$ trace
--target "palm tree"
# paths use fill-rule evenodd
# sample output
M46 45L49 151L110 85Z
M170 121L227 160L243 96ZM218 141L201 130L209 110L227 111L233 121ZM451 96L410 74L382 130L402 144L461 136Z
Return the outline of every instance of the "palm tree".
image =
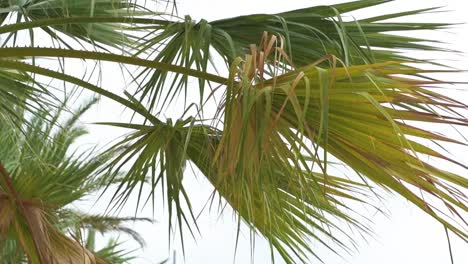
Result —
M102 153L94 157L99 151L93 150L83 152L73 151L72 144L87 131L76 125L78 119L98 101L93 99L75 112L67 113L64 103L58 108L46 108L31 112L29 118L23 107L14 107L22 118L13 123L8 122L0 124L0 158L2 162L2 174L9 177L4 179L13 186L16 199L12 200L11 192L1 190L0 194L1 230L0 259L5 263L25 263L26 258L32 263L35 249L38 255L36 260L48 263L56 261L62 263L68 259L78 261L82 259L82 253L93 252L96 263L126 263L133 258L119 249L120 242L112 238L106 247L96 251L94 244L96 232L104 234L113 231L123 232L130 235L143 246L143 239L135 232L125 226L125 222L134 221L149 221L148 219L131 217L127 218L86 214L69 206L74 202L80 200L102 188L119 181L106 182L100 174L99 168L112 157L112 153ZM63 252L59 254L48 255L51 252Z
M123 207L131 195L138 197L138 207L154 197L156 188L162 187L170 221L169 230L177 229L183 239L183 230L197 231L196 217L182 177L189 166L196 167L213 185L220 204L232 207L241 221L269 241L272 251L278 253L286 263L308 263L319 257L309 241L315 240L338 254L353 247L353 239L343 223L362 233L370 232L366 221L353 205L375 206L372 197L378 196L381 189L397 193L437 220L444 228L468 242L467 224L461 216L468 211L466 192L468 179L426 161L428 156L467 169L466 165L450 157L444 150L444 145L466 143L424 128L423 124L458 127L467 125L466 104L444 95L433 88L452 82L435 79L432 74L458 71L436 63L402 54L400 50L438 51L449 52L429 40L402 36L394 32L444 29L451 24L384 22L389 19L430 12L434 8L409 11L355 20L346 17L347 13L384 3L390 0L362 0L329 6L319 6L273 14L257 14L212 21L195 21L188 16L179 17L175 3L117 0L27 0L23 1L2 1L2 15L0 59L0 120L11 129L16 127L28 135L37 130L37 123L57 119L49 110L65 108L71 103L60 100L60 93L80 94L84 90L114 101L122 106L132 116L127 121L99 123L108 126L127 129L128 134L114 142L105 152L94 152L92 163L82 163L82 157L60 153L58 160L44 135L50 135L50 125L32 138L24 136L26 147L50 155L61 166L45 167L40 159L16 164L9 158L23 155L22 148L10 142L1 143L10 152L2 156L0 189L2 196L0 238L30 263L61 263L65 259L72 263L98 263L105 261L56 226L63 219L55 210L71 202L70 194L82 194L88 188L117 184L109 207ZM74 58L94 64L94 75L102 62L119 64L129 80L122 92L66 67ZM182 106L181 116L175 119L165 118L168 109ZM71 160L73 165L85 168L79 178L66 169ZM65 121L59 140L72 132ZM43 172L45 176L31 178L28 170ZM69 189L57 189L57 181L65 181ZM144 186L151 188L150 197L142 196ZM333 168L338 165L348 169L346 174ZM24 122L23 113L33 116L30 122ZM52 188L33 188L31 183ZM215 105L216 111L211 115L209 105Z

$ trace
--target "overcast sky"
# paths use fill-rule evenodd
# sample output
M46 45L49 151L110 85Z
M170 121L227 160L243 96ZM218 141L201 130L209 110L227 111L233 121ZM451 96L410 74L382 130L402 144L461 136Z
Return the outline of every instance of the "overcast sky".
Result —
M445 232L442 226L406 201L394 196L386 195L386 208L390 215L386 216L363 211L373 218L375 235L364 240L357 237L359 248L352 254L339 257L322 248L317 247L317 253L328 263L339 264L343 263L360 264L403 264L410 263L441 264L450 263L450 259ZM196 237L196 241L186 233L185 246L185 264L250 263L250 248L248 230L244 227L234 261L234 251L236 232L236 221L228 207L222 216L218 216L218 210L205 211L198 220L201 235ZM344 1L321 0L292 0L288 1L260 0L253 1L243 0L230 1L216 0L179 0L179 15L190 14L194 20L204 18L209 20L254 13L272 13L323 4L333 4ZM176 239L171 250L169 248L166 216L155 212L156 224L138 223L133 227L142 234L147 243L147 248L134 253L140 257L133 263L142 264L157 263L172 254L172 250L176 251L177 263L184 263L180 242ZM467 22L468 3L463 0L444 1L440 0L409 1L405 0L397 0L391 3L355 13L357 18L424 7L445 6L444 10L451 10L450 12L419 16L417 20L433 22ZM421 32L420 37L429 37L448 42L447 47L468 52L468 26L464 24L446 32L426 34ZM190 188L190 192L194 197L194 208L201 209L211 194L212 188L201 176L195 178L189 170L184 181ZM468 245L451 235L455 263L460 264L468 263ZM255 263L270 263L269 245L261 238L257 238L255 248ZM88 143L104 141L110 137L119 134L115 130L111 131L102 127L90 127L91 137L87 137ZM106 120L110 113L115 111L110 104L103 103L89 114L90 121L94 122L98 119ZM437 57L447 62L451 60L450 64L461 69L468 69L466 57L459 55ZM467 157L460 148L453 148L451 153L464 164L468 164ZM457 96L459 100L466 101L468 92L449 92L453 96ZM134 211L130 203L120 215L132 215ZM145 209L139 216L153 216L150 207ZM467 74L462 73L456 76L457 80L468 80ZM130 249L138 248L136 244L130 242L123 244ZM456 171L466 177L467 171ZM99 204L91 210L99 211ZM112 81L118 84L118 80L114 76ZM461 84L458 88L467 88ZM408 21L416 18L407 18Z

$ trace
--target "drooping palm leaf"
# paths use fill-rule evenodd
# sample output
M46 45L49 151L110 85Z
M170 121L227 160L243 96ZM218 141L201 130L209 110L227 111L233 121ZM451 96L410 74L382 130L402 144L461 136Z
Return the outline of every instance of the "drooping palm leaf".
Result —
M171 157L178 164L193 162L210 181L218 192L252 228L264 235L287 262L306 261L314 251L307 242L309 238L316 239L328 247L333 247L322 239L327 236L339 245L348 248L329 227L345 234L334 221L335 217L367 233L367 228L358 221L345 201L366 202L355 195L361 192L371 195L366 184L346 179L343 175L333 177L327 170L330 156L334 156L359 175L372 181L377 186L398 193L432 216L464 240L468 239L462 216L467 210L467 199L462 190L468 186L468 180L462 176L437 168L421 160L420 154L448 160L456 165L465 166L422 144L420 140L457 143L463 143L423 129L417 128L408 123L416 121L438 124L468 125L465 118L455 115L442 115L433 109L440 109L453 113L465 110L467 105L433 92L428 86L441 83L427 79L421 80L412 76L428 72L394 62L342 68L338 67L327 70L311 65L266 81L252 73L254 59L248 56L239 70L234 66L222 112L224 116L224 127L222 131L203 125L188 125L195 121L188 120L175 126L170 124L138 125L111 124L136 130L118 145L129 144L128 150L111 166L118 171L123 161L136 159L127 176L127 187L123 186L124 193L133 189L148 176L154 189L160 182L177 180L179 186L183 165L172 171L166 157ZM179 210L179 195L191 204L182 187L174 191L168 185L164 190L168 192L168 203L175 202ZM456 217L448 217L425 196L439 199ZM177 210L180 222L184 219L187 213ZM166 152L175 148L177 155L168 156ZM325 151L325 157L319 153L319 149ZM394 76L407 74L406 78Z
M468 125L467 120L459 116L442 116L431 109L441 108L453 113L453 109L466 110L466 105L433 92L424 86L439 83L434 81L394 78L393 74L416 74L425 72L417 69L409 70L396 63L325 70L311 66L254 86L250 85L249 72L242 77L239 85L234 85L226 102L226 112L223 134L215 156L206 158L213 167L213 161L220 160L219 171L214 170L221 179L212 182L240 215L266 236L287 261L293 261L285 251L286 246L301 259L303 250L311 250L303 237L314 236L306 232L314 226L302 227L303 222L296 222L288 227L279 225L274 216L275 210L283 221L288 207L294 206L296 212L300 212L304 203L321 212L334 213L350 223L355 223L349 216L316 201L321 192L313 189L315 183L323 182L324 187L337 187L326 171L327 160L320 160L315 145L337 158L359 174L381 186L398 193L428 213L466 241L467 237L466 222L461 216L467 212L467 198L463 191L468 187L468 180L462 176L436 168L418 158L420 154L448 160L466 168L467 167L409 138L411 136L426 140L457 142L449 138L411 126L405 122L417 121L443 124ZM453 214L454 218L445 216L436 205L426 200L427 195L441 200ZM310 179L302 174L300 168L309 168L304 175L315 175L312 170L310 160L315 162L315 168L326 175ZM276 235L271 226L264 228L257 220L267 218L265 224L278 227ZM341 205L332 198L326 197L322 200ZM275 187L281 189L276 200L273 191ZM306 218L314 215L307 210L303 209ZM408 185L416 186L419 191L413 191ZM342 196L341 192L331 191L333 195ZM194 157L204 157L199 151ZM257 194L257 201L249 196ZM273 195L269 200L264 197L268 194ZM293 197L288 199L283 190ZM305 233L292 236L300 230ZM307 147L307 140L314 145ZM262 186L263 194L256 186ZM246 64L253 63L247 59ZM285 200L290 204L284 206Z

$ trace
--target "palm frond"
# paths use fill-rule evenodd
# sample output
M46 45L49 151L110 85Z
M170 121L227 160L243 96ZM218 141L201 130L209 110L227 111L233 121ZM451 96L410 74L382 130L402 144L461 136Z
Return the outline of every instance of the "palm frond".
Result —
M61 224L65 228L78 227L83 230L87 232L98 232L103 235L107 233L114 232L128 235L134 240L139 243L142 248L145 247L145 242L141 235L124 224L128 223L143 222L147 222L151 223L153 222L150 218L128 217L120 217L104 215L93 215L87 214L74 210L61 210L59 214L60 214ZM102 188L107 186L101 186Z
M106 246L100 249L95 251L94 254L105 260L109 263L121 264L128 263L132 263L130 262L136 258L130 254L133 252L131 251L120 249L122 247L122 243L120 242L116 239L111 239Z
M265 32L284 40L269 45L281 43L282 53L290 58L282 67L299 67L307 65L327 55L333 55L349 65L371 64L390 60L413 61L416 59L399 54L401 50L444 50L428 44L431 40L400 36L399 32L440 29L451 25L444 23L424 23L384 22L390 18L398 18L433 11L435 8L417 10L356 20L345 16L350 12L391 1L372 0L364 1L360 0L331 6L318 6L274 14L257 14L224 19L210 22L205 20L195 21L186 15L184 20L171 22L163 21L146 27L151 31L140 46L140 52L157 53L151 57L156 61L204 71L213 70L209 67L221 69L221 66L214 63L217 57L223 58L228 68L236 58L250 52L251 45L261 39ZM161 109L180 95L187 96L188 75L179 73L172 75L166 71L144 69L139 76L145 81L139 88L135 96L148 103L150 109L158 106ZM204 97L205 82L199 79L199 87L200 103ZM282 54L272 53L266 63L270 65L276 61L274 57ZM275 67L267 67L266 72L271 71ZM170 81L170 87L164 87Z
M71 146L77 138L83 135L86 131L81 127L76 126L79 117L89 109L98 100L92 100L63 121L62 116L67 113L64 103L61 108L51 111L43 111L35 114L30 117L25 113L22 117L23 124L12 126L8 123L1 123L0 153L2 181L0 181L0 198L2 219L0 223L0 236L5 257L24 259L25 254L31 263L98 263L106 263L67 234L58 226L63 224L67 220L59 217L59 213L62 208L80 199L94 189L97 182L100 169L113 154L109 152L91 159L90 153L80 154L76 152L70 157ZM135 232L120 225L117 218L109 229L126 232L141 240ZM11 251L13 247L17 247L17 251ZM101 225L101 232L105 231Z
M230 80L239 80L229 84L222 110L224 117L222 137L216 147L212 146L212 156L199 151L191 157L206 157L204 175L216 175L216 179L211 181L217 191L225 198L241 217L264 235L288 263L294 263L293 255L302 262L309 261L304 257L314 253L307 242L307 237L321 238L309 230L317 229L341 245L340 241L319 228L318 222L335 227L326 217L318 218L323 215L333 215L365 231L351 215L340 210L347 207L346 202L336 198L353 199L355 190L343 189L340 182L336 182L327 169L330 157L335 157L359 175L371 180L378 186L399 194L433 217L464 240L468 239L465 221L462 216L468 211L467 198L463 190L468 187L468 181L465 177L437 168L421 159L424 155L446 160L466 169L468 167L420 143L433 141L465 144L433 132L414 127L410 123L417 121L434 124L468 125L467 119L457 113L468 109L465 104L434 92L429 87L444 82L415 77L428 71L408 67L397 62L327 69L312 65L266 80L257 74L264 69L255 69L259 59L248 55L239 66L233 65ZM453 216L444 213L438 204L444 205ZM195 150L210 148L198 146Z
M150 178L153 188L166 181L167 201L176 203L178 220L190 224L186 219L187 213L181 210L179 196L190 206L190 201L180 184L185 162L192 161L210 181L218 194L230 204L242 220L266 238L288 263L309 261L309 256L315 254L308 241L314 239L336 252L324 236L348 251L351 239L337 222L345 222L365 233L370 231L348 204L353 202L369 204L368 199L360 198L356 194L372 195L373 185L399 194L433 217L464 240L468 239L462 216L467 210L467 198L462 190L468 186L468 180L462 176L434 167L421 159L422 155L446 160L462 167L467 167L420 142L431 141L465 144L433 132L414 127L410 123L415 121L435 124L468 125L466 119L456 114L468 108L465 104L431 91L430 86L442 82L416 77L428 72L396 62L324 69L314 64L265 80L255 65L263 65L255 57L249 56L233 65L225 99L220 110L224 119L222 131L190 119L173 124L138 125L111 123L107 124L135 130L117 146L128 144L128 149L110 165L115 171L132 159L132 166L116 197L123 203L134 188ZM329 168L333 156L359 176L371 180L373 184L348 179L343 175L332 175ZM446 216L428 196L440 201L455 217Z
M147 200L154 196L155 190L158 186L162 187L164 197L163 198L168 207L169 219L169 231L174 231L173 219L176 219L181 236L183 236L183 226L184 222L193 236L192 226L196 224L196 219L187 194L186 188L183 184L183 176L187 160L186 151L186 145L187 141L186 128L193 121L190 118L185 120L178 120L174 123L169 119L166 123L160 122L149 125L137 125L121 123L100 123L104 125L109 125L117 127L124 127L135 131L110 148L111 152L114 149L125 149L108 165L110 180L111 182L116 177L122 166L132 160L132 164L130 168L123 178L121 183L112 199L116 204L123 205L128 199L133 191L137 189L139 201L136 207L138 209L142 200L145 199L142 195L143 186L148 183L151 187L151 193ZM187 212L184 208L188 208Z
M22 119L22 114L24 111L31 112L35 112L43 106L51 105L50 94L42 85L34 80L28 73L6 68L0 68L0 122L8 122L13 125Z
M131 47L136 39L123 31L131 21L133 17L153 15L154 13L135 3L129 0L108 0L104 1L74 0L47 0L35 1L29 0L19 4L12 4L2 9L5 16L9 14L13 16L16 22L25 21L32 25L36 22L50 23L50 25L42 25L40 28L59 44L70 47L70 39L64 38L67 36L79 41L89 42L97 47L105 48L108 47ZM17 32L15 31L10 33L7 39L16 42L17 36ZM32 27L27 27L30 31L30 42L35 45L34 31L31 31ZM54 20L59 20L61 23L54 23ZM72 19L67 23L66 18ZM65 35L58 34L59 31Z
M187 167L193 163L206 176L220 198L220 204L227 203L233 208L239 219L251 228L252 236L258 233L264 236L287 263L300 263L320 259L310 241L316 241L339 255L350 250L355 243L343 223L360 232L369 233L366 219L353 209L353 204L373 205L371 197L378 190L388 190L409 200L463 240L468 241L467 223L463 216L468 210L468 179L425 161L427 157L467 169L464 165L433 146L440 144L467 144L434 131L421 128L420 124L442 126L468 126L467 118L463 114L468 106L437 91L432 87L453 83L424 76L439 73L458 73L454 70L425 70L416 62L431 63L400 54L402 50L447 51L434 45L437 41L399 36L397 32L440 29L451 25L444 23L399 23L385 20L434 11L430 8L354 20L346 15L351 12L388 2L384 0L362 0L331 6L320 6L274 14L258 14L212 21L194 21L188 16L178 21L156 19L142 7L128 1L80 1L25 1L23 8L28 14L9 6L3 11L16 13L25 22L0 27L0 33L9 33L12 37L20 30L42 29L61 42L55 30L98 47L124 47L127 56L104 51L77 50L65 44L66 48L13 47L0 49L0 91L7 99L0 99L0 116L15 113L21 117L26 112L15 109L32 101L42 88L29 74L37 74L76 85L111 99L141 115L145 121L105 122L100 124L129 129L130 133L104 153L94 157L90 153L69 155L70 145L86 131L75 126L79 113L58 127L60 112L66 110L65 104L55 109L59 112L41 110L32 119L23 118L18 127L0 122L0 174L0 238L2 250L16 260L26 253L31 263L58 263L68 258L72 262L84 257L89 264L105 261L57 226L58 211L87 193L112 184L119 184L111 202L121 207L134 192L138 195L137 209L154 197L156 188L161 187L169 215L169 231L178 229L182 238L186 227L193 235L197 222L183 178ZM136 90L126 89L122 96L60 70L54 70L40 65L41 58L78 59L109 62L144 67L134 78L138 86ZM171 119L161 120L155 108L170 105L181 94L187 97L189 77L198 80L199 109L203 107L206 83L215 83L225 90L217 114L209 120L185 115L175 121ZM89 230L89 245L93 244L93 232L115 230L133 233L120 225L124 219L101 216L84 216L79 222ZM211 73L217 55L222 58L230 73L227 78ZM116 256L115 261L124 261L116 250L117 243L113 242L101 253ZM331 167L336 161L355 173L337 174ZM143 197L143 189L149 183L151 190L149 197ZM136 37L140 30L148 35ZM78 111L83 114L91 104Z

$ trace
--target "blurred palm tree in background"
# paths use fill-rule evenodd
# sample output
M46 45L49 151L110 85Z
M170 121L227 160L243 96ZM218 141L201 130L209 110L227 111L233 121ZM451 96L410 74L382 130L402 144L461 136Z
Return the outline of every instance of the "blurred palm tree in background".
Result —
M0 258L3 263L16 263L37 262L52 263L56 260L60 263L83 263L83 256L90 254L93 263L125 263L132 258L118 248L121 243L113 238L106 247L96 251L94 243L96 232L103 233L114 231L123 232L130 235L143 246L143 239L136 233L124 225L125 222L148 219L114 217L99 215L89 215L72 208L69 205L115 182L106 182L99 173L99 168L114 155L110 152L100 153L94 149L83 153L75 151L70 156L71 145L86 132L82 127L76 127L76 121L98 100L93 100L63 120L65 103L54 109L46 108L30 112L30 118L24 110L25 106L17 105L12 107L21 119L16 119L14 123L7 122L0 124L0 158L2 162L1 172L9 177L6 182L16 196L10 196L7 190L0 192L0 209L1 245ZM35 250L43 255L35 255Z
M436 41L405 36L413 31L443 29L451 24L384 22L389 19L430 12L436 9L422 9L355 20L347 17L347 13L389 2L385 0L362 0L329 6L318 6L275 14L257 14L212 21L178 17L176 3L122 0L20 0L1 2L0 55L0 257L8 263L110 263L129 262L127 255L117 249L120 242L112 241L106 249L95 250L94 233L114 230L128 232L139 241L138 235L122 225L126 221L145 219L87 215L70 209L71 204L92 193L113 192L108 208L122 208L133 194L139 208L154 200L157 187L161 188L169 219L169 231L177 230L183 240L186 230L193 234L197 229L196 214L183 179L189 166L204 175L214 187L213 201L218 197L220 206L229 205L236 213L239 222L249 226L252 236L259 234L267 239L272 249L287 263L308 263L318 258L311 241L315 241L340 255L354 248L353 232L370 233L369 220L355 209L361 204L379 210L375 202L380 189L399 194L441 223L444 228L464 240L468 240L467 222L462 217L468 210L466 192L468 179L426 161L428 157L466 169L466 165L449 157L443 146L456 143L465 148L466 142L426 129L426 124L455 128L468 125L466 104L437 92L437 88L452 82L434 79L434 74L458 71L430 61L413 58L403 50L453 52L439 47ZM70 110L73 96L84 100L84 91L109 99L121 105L131 117L98 124L126 129L127 135L116 140L103 151L77 152L70 146L85 131L75 124L81 115L97 101L87 103L77 111ZM129 81L119 90L101 81L100 62L118 64ZM72 67L75 58L94 65L90 75ZM181 115L168 117L175 108ZM150 188L149 195L144 194L143 188Z

